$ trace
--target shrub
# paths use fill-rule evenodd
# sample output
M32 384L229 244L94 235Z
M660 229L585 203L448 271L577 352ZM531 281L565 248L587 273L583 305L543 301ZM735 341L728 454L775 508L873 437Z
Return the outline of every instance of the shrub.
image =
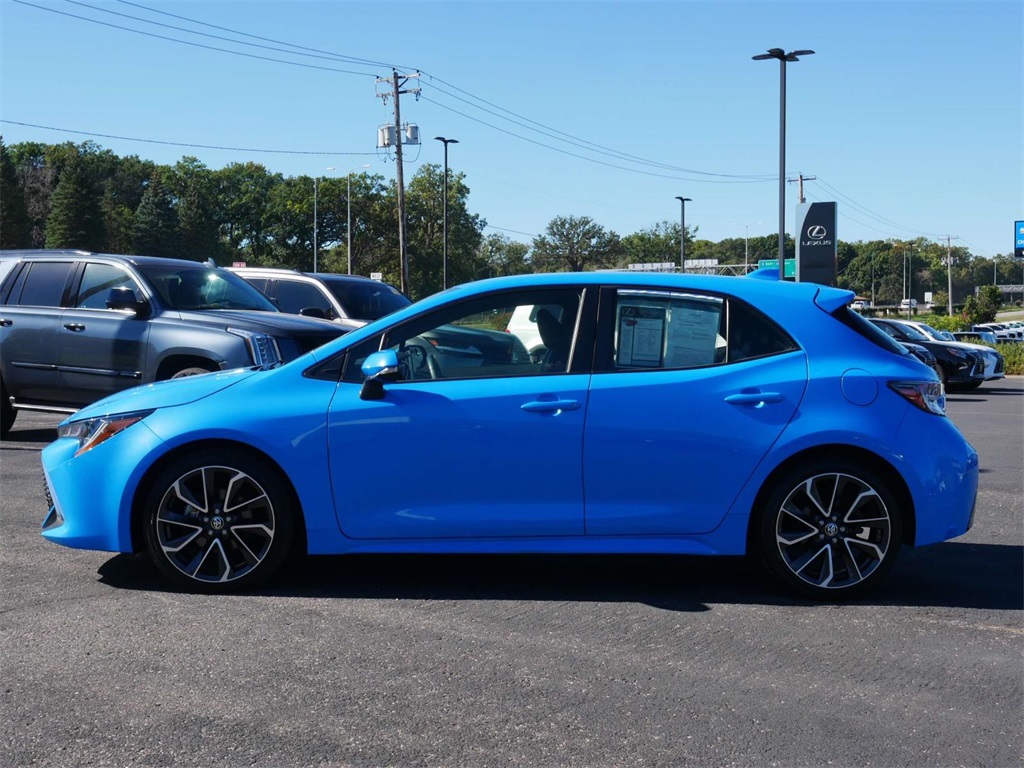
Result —
M1016 342L1001 342L996 344L996 349L1005 357L1005 373L1008 375L1024 375L1024 343Z

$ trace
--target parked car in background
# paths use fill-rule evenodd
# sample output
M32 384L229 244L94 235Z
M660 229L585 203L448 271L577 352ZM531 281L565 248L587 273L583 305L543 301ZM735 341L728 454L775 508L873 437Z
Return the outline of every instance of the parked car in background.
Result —
M904 347L914 356L930 368L932 368L941 380L942 370L938 364L935 356L930 350L923 346L908 341L899 342Z
M965 332L953 332L950 334L954 340L963 343L993 346L999 343L994 334L988 331L967 331Z
M943 385L949 390L974 388L984 381L985 365L983 355L959 343L936 341L915 328L901 321L882 319L869 320L898 342L912 342L925 347L935 355Z
M999 323L986 323L971 326L973 331L987 331L993 333L998 341L1021 341L1024 336L1024 332L1018 329Z
M959 339L951 332L938 330L924 322L908 320L901 320L902 323L915 329L933 339L939 341L953 341L964 345L981 355L984 359L984 381L1001 379L1005 377L1005 360L1003 355L994 348L995 339L990 334L986 334L992 339L992 345L978 343L978 339ZM980 385L981 381L971 383L968 387L975 387Z
M330 273L307 273L284 269L247 267L230 269L273 300L283 312L300 314L358 325L362 325L409 305L411 301L396 288L388 284L365 277Z
M68 413L108 395L140 384L239 367L270 367L292 360L356 327L289 315L279 311L265 296L231 272L188 260L90 253L83 251L7 251L0 262L16 261L0 285L0 427L6 436L19 409Z
M900 305L899 305L901 309L905 309L916 308L918 304L917 299L908 299L906 298L901 300Z
M871 307L871 302L868 300L854 300L851 305L851 309L858 310L867 309Z
M594 272L527 275L462 285L425 299L275 369L226 372L131 390L95 404L62 423L42 457L50 502L42 532L49 541L73 547L148 554L163 575L189 588L217 592L245 588L271 576L294 546L313 554L376 553L642 553L724 555L757 554L784 584L819 598L837 600L876 585L905 545L925 545L958 536L970 529L978 481L978 456L944 412L945 395L935 374L849 307L851 292L805 283L696 275ZM559 308L536 314L544 357L510 357L496 337L523 341L505 330L508 318L524 307ZM472 356L442 355L445 346L476 348Z

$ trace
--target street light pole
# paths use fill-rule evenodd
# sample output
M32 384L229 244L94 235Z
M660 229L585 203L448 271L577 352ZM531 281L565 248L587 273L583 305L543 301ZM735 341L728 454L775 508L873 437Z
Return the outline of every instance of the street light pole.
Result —
M780 126L779 193L779 279L783 280L785 276L785 164L786 140L786 63L798 61L800 56L815 54L813 50L799 50L786 53L782 48L768 49L766 54L752 56L753 60L777 59L780 63Z
M347 274L352 275L352 241L351 218L351 174L356 170L370 167L370 164L363 164L348 171L347 176L347 194L346 198L347 208L347 223L346 227L347 245Z
M449 139L438 135L435 139L443 143L444 147L444 170L443 193L443 289L447 289L448 271L448 215L447 211L448 203L448 144L460 143L455 139Z
M692 201L692 199L679 196L674 197L681 202L681 220L680 243L680 273L685 272L685 238L686 234L685 221L685 202Z
M313 178L314 186L314 220L313 243L313 272L317 272L318 242L318 217L317 210L318 188L318 176Z

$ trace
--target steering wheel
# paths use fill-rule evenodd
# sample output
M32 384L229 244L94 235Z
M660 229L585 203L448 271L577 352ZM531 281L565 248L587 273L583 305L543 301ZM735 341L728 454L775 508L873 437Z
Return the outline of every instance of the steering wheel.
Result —
M426 359L427 367L431 379L439 379L443 378L438 360L436 358L433 354L427 353Z

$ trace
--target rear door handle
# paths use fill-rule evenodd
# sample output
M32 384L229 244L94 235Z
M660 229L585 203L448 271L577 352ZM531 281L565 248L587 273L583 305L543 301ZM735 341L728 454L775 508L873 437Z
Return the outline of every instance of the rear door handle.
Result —
M0 327L8 327L12 325L13 321L9 319L5 318L0 318Z
M68 330L75 332L80 332L85 330L86 326L81 323L68 323L63 326Z
M522 404L521 409L528 412L552 412L571 411L578 410L581 406L580 402L576 400L547 400L543 401L533 401Z
M724 400L728 403L736 405L750 405L759 406L768 403L774 403L779 402L783 399L781 393L775 392L759 392L755 393L739 393L727 396Z

